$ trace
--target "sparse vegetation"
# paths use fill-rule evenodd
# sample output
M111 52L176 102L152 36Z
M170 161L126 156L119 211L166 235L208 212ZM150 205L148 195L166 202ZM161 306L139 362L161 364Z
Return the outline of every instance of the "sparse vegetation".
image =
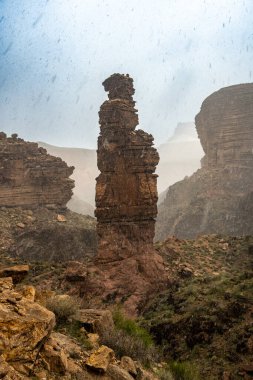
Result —
M92 348L92 346L86 335L85 331L83 331L81 324L77 321L66 321L65 323L61 322L61 323L57 325L57 331L70 336L76 340L80 345L83 349L88 350Z
M199 380L199 375L197 369L191 364L187 362L174 362L176 361L169 363L169 368L174 378L174 380Z
M160 369L157 373L159 380L198 380L200 379L198 371L194 366L192 363L187 362L183 362L171 361L167 366L167 367Z
M157 373L157 377L158 375L159 380L175 380L175 379L172 374L170 370L165 368L162 368L164 369L160 369Z
M118 308L116 308L113 313L113 318L115 325L116 329L124 331L127 335L138 338L142 342L144 346L148 347L153 345L153 340L151 336L147 330L141 327L132 319L125 317L121 310Z
M202 378L208 378L208 380L215 380L222 377L224 372L229 372L236 376L241 364L245 362L251 362L251 335L250 331L252 318L251 314L253 295L252 257L249 253L249 248L252 244L252 237L232 238L211 235L196 240L184 242L173 240L164 243L159 249L163 254L169 268L168 272L173 278L171 287L161 294L155 296L145 307L140 325L147 328L152 334L156 343L162 347L166 361L171 362L176 361L171 371L176 379L175 371L180 372L188 360L187 377L190 365L193 371L198 368ZM183 278L178 275L178 267L189 267L193 274L191 278ZM166 256L166 243L168 247L168 256ZM193 372L193 379L198 378ZM180 264L175 264L175 258ZM173 257L172 249L176 252Z
M71 318L79 309L79 303L76 298L72 297L68 295L64 294L65 295L56 295L49 298L46 303L46 307L54 313L56 317L56 328L55 326L56 331L69 335L73 338L80 344L83 349L91 349L92 347L87 337L87 333L85 331L82 327L81 323Z
M46 307L54 313L56 317L56 321L58 325L59 324L67 321L69 317L73 316L75 314L79 307L78 303L76 299L67 295L57 295L49 298L46 303Z
M113 314L114 321L115 325L115 329L110 331L106 331L102 334L101 339L102 344L107 345L114 350L117 357L129 356L147 366L159 359L159 353L153 342L152 338L148 332L148 331L141 327L133 320L126 318L119 309L116 309Z

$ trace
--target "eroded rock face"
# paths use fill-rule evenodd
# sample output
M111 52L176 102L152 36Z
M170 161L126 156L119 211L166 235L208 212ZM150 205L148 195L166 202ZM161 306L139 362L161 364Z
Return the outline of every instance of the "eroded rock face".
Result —
M102 269L106 277L104 284L109 297L113 294L114 299L119 300L135 297L135 302L140 299L140 295L148 291L151 283L158 283L163 280L163 260L153 251L154 226L157 213L157 177L154 173L159 160L159 155L153 146L153 137L141 130L135 130L138 123L138 116L132 96L134 94L133 81L128 75L114 74L103 82L104 89L109 92L108 96L109 100L105 101L101 107L99 117L101 131L98 141L98 167L101 172L97 179L96 192L96 214L98 223L97 228L99 240L98 253L95 263Z
M212 94L203 102L200 112L196 117L196 128L205 153L202 163L202 168L188 178L176 183L168 189L166 198L159 208L156 237L160 240L173 235L182 238L193 238L201 234L218 233L232 235L249 235L253 233L253 127L253 84L243 84L224 88Z
M253 166L253 102L253 84L242 84L224 88L212 94L203 102L200 112L195 118L197 131L206 157L202 158L202 166L209 168L232 168L232 167L252 170Z
M65 207L72 195L72 189L74 186L74 181L69 178L73 171L74 167L68 167L66 163L59 158L48 155L45 149L38 147L38 144L24 141L15 134L8 138L2 131L0 137L0 206L12 207L17 206L33 208L40 206L48 206L60 208Z

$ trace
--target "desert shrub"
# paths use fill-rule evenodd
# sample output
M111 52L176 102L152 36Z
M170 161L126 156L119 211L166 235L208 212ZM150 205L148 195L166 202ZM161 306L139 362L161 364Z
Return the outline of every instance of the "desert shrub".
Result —
M115 329L104 331L100 339L101 343L108 346L113 349L117 357L120 358L123 356L129 356L147 366L158 359L159 355L157 350L154 345L149 345L147 346L143 340L137 336L129 335L126 331L115 328Z
M47 300L46 305L47 308L55 314L57 323L61 323L67 321L69 317L73 316L76 312L78 310L79 306L75 298L71 297L67 295L57 295L52 297L51 297Z
M152 338L148 332L148 331L141 327L133 320L126 318L123 314L120 309L116 309L113 313L115 328L110 330L104 331L101 336L101 343L106 345L113 349L117 357L120 358L123 356L129 356L136 360L140 361L144 365L148 366L159 358L159 353L153 342Z
M148 347L153 345L153 340L151 336L147 330L141 327L133 320L125 317L119 308L113 311L113 318L116 329L124 331L127 335L134 337L139 339L145 347Z
M175 379L172 374L170 370L163 368L165 369L160 369L157 373L157 375L159 379L160 380L175 380Z
M199 380L199 377L197 369L191 364L187 362L179 362L173 361L175 362L171 362L169 365L170 370L175 380Z

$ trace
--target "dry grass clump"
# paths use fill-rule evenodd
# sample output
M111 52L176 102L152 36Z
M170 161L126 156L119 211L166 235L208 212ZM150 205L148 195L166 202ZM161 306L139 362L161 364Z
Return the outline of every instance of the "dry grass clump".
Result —
M101 343L106 345L113 349L117 357L121 358L123 356L129 356L147 366L159 359L159 353L153 342L152 338L148 332L144 329L139 326L135 321L127 318L122 314L120 310L116 310L113 314L114 324L115 322L115 328L108 331L104 331L101 337Z
M76 299L67 295L56 295L49 298L46 303L46 308L53 312L56 316L56 320L58 324L68 320L68 318L69 318L75 314L79 308L79 306Z
M129 356L135 360L137 360L143 364L147 366L154 362L159 355L158 354L157 350L154 345L149 346L147 347L143 341L139 337L135 337L127 334L126 332L122 330L115 329L113 330L104 332L101 337L101 343L108 346L113 349L117 357L120 358L123 356Z

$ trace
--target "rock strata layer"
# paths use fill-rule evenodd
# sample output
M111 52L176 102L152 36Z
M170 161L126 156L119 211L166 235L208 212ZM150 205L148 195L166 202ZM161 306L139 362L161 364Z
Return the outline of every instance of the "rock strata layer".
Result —
M46 150L38 147L38 144L24 141L15 134L8 138L5 133L1 132L0 135L0 206L14 207L17 206L33 208L40 206L47 206L59 208L65 207L72 195L72 189L74 186L74 181L68 177L73 173L74 167L68 167L66 163L59 158L48 155Z
M101 172L97 179L96 192L96 214L98 223L97 227L99 242L96 264L102 269L105 276L104 285L107 297L112 297L116 300L137 304L144 294L148 292L151 283L157 285L164 280L162 259L154 252L153 245L155 218L157 214L157 177L154 173L160 157L153 146L153 137L142 130L134 130L138 124L137 111L132 97L134 93L133 80L127 75L115 74L104 81L103 85L108 94L109 100L105 101L101 107L99 117L101 133L98 139L98 167Z
M202 168L191 176L171 186L164 201L159 207L156 236L161 241L171 234L181 238L193 238L197 235L203 234L218 233L233 235L249 235L253 233L253 108L253 84L242 84L224 88L210 95L203 103L200 111L196 118L196 127L205 155L202 161Z

